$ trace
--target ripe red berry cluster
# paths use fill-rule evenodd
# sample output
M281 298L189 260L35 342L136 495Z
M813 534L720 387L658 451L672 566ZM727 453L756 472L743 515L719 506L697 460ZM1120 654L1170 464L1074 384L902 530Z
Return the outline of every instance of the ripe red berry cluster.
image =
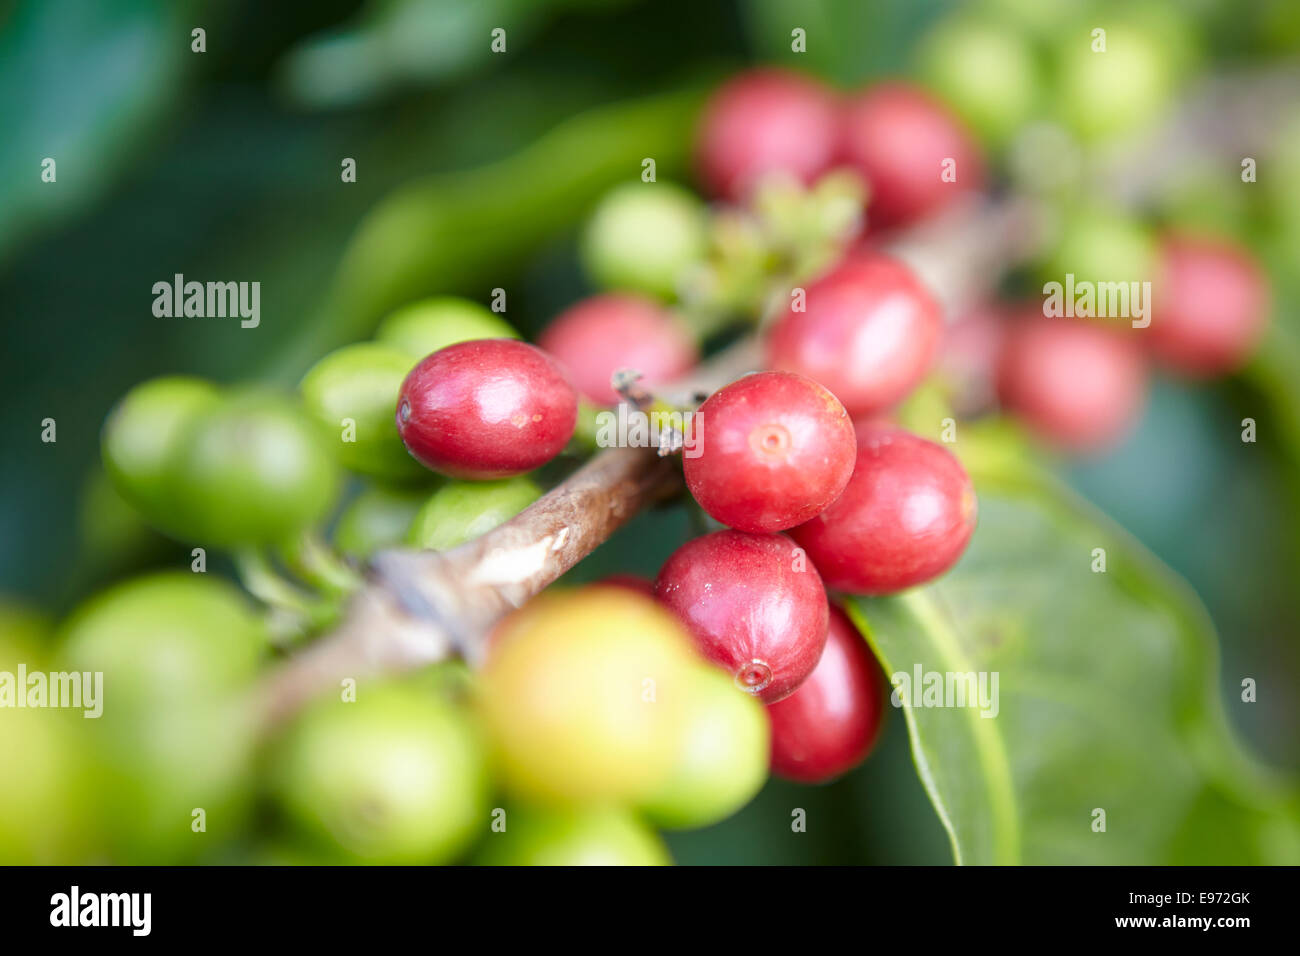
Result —
M1109 326L1101 320L1045 318L1039 304L991 305L973 309L949 328L938 365L954 389L956 399L977 412L995 402L1049 444L1072 453L1096 452L1114 445L1131 431L1143 407L1152 364L1188 381L1212 379L1234 372L1250 360L1266 327L1269 310L1268 282L1250 252L1230 241L1171 232L1159 242L1148 323L1136 329L1127 323Z
M931 580L958 561L975 527L976 505L971 481L948 449L877 420L909 395L928 372L938 353L944 323L937 303L907 265L878 251L860 248L814 278L762 335L768 370L749 374L714 392L694 414L695 439L683 455L684 480L700 508L727 528L686 542L662 567L653 592L685 624L702 656L727 672L737 687L771 707L773 767L797 780L824 780L844 772L866 755L882 711L879 673L861 635L827 597L827 587L854 594L885 595ZM680 378L698 359L695 340L675 313L641 293L617 292L591 297L558 316L542 333L539 350L513 340L467 341L428 356L409 374L397 402L397 428L413 455L435 470L462 477L495 478L527 471L556 455L573 433L576 394L600 406L620 400L610 381L620 369L636 370L645 389ZM814 82L782 71L758 71L722 87L706 111L699 143L700 172L707 186L727 200L744 201L772 173L811 183L836 165L850 164L870 182L879 223L895 227L932 212L980 180L979 160L960 125L923 94L897 85L878 87L844 101ZM960 188L941 179L940 160L957 157Z
M856 169L870 188L869 223L882 228L899 227L931 214L982 185L984 174L979 150L971 134L947 108L920 89L900 83L881 83L843 97L814 80L793 72L766 68L740 75L717 92L702 117L697 158L703 183L716 195L734 201L744 201L766 175L786 175L808 184L836 166Z

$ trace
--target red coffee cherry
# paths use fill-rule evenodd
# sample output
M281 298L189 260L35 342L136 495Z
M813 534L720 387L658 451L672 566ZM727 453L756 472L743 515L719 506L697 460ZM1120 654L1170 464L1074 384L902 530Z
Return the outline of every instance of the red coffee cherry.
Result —
M575 429L578 395L557 362L539 348L511 339L481 339L454 344L424 358L407 376L398 395L396 418L398 432L410 453L431 469L456 477L475 479L502 478L531 470L550 460L564 448Z
M977 503L973 486L963 467L947 449L903 430L884 426L861 429L855 471L843 494L821 514L790 532L795 541L806 549L828 586L859 594L888 594L928 581L950 568L963 553L976 524Z
M729 81L713 94L703 113L699 129L697 159L701 177L710 193L741 202L761 175L780 171L808 184L824 173L836 158L839 133L839 111L835 96L818 82L796 73L773 68L746 72Z
M656 582L656 596L677 614L691 632L701 653L733 676L738 687L770 704L790 694L816 666L826 640L827 600L818 572L788 537L776 534L753 534L726 529L694 539L680 547L663 566Z
M831 604L827 642L816 668L791 696L767 707L771 728L771 770L780 777L804 783L826 783L861 764L878 739L884 708L883 675L864 638L841 609Z
M976 305L964 311L947 325L936 364L937 375L943 380L955 411L964 417L974 417L992 408L996 402L996 376L1007 331L1007 309L1003 304L990 302Z
M1155 357L1174 370L1191 377L1204 378L1225 374L1239 368L1250 357L1266 326L1269 308L1269 295L1266 276L1248 251L1227 241L1203 237L1179 235L1164 238L1161 249L1161 272L1155 285L1150 326L1143 331Z
M745 376L714 393L700 408L695 420L699 455L683 457L684 475L691 492L702 508L718 521L742 531L767 532L788 529L818 514L841 493L852 473L856 450L852 423L842 404L825 387L803 376L787 372L761 372Z
M880 83L861 92L849 102L844 111L844 158L866 178L871 192L866 216L871 227L889 228L908 224L936 212L982 185L984 174L982 161L976 141L952 112L925 92L903 83ZM943 179L948 160L954 160L954 181Z
M768 363L772 368L800 373L825 385L856 419L882 411L902 400L924 377L937 351L944 327L940 307L908 267L892 257L864 251L853 255L807 287L803 311L796 311L797 300L775 321L766 343Z
M650 300L631 295L610 294L592 297L578 303L553 320L540 336L538 344L565 367L580 393L592 401L604 405L617 403L620 398L611 386L611 376L620 369L634 369L642 374L641 384L652 387L678 378L695 364L698 356L694 340L685 327L669 312Z
M1044 440L1057 447L1077 453L1094 451L1118 441L1134 422L1143 406L1147 372L1135 335L1089 321L1051 318L1034 315L1009 326L997 372L997 393L1003 408L1020 419Z

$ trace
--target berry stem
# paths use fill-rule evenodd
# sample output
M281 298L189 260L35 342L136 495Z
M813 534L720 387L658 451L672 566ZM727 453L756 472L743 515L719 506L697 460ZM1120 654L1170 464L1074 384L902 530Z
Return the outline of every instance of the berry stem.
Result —
M352 593L365 582L362 576L328 546L317 531L311 530L302 534L287 551L285 558L292 570L314 586L332 595L338 596Z

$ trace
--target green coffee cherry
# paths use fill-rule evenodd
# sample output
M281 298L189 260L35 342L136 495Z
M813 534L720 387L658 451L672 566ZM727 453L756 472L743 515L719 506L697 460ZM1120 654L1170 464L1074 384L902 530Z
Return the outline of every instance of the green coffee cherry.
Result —
M164 863L190 861L238 836L250 804L249 772L253 738L241 697L251 684L268 644L263 625L237 589L213 576L169 572L125 583L91 600L69 620L62 635L59 669L103 674L98 718L82 720L78 729L93 760L88 770L98 813L97 829L106 835L113 861Z
M672 860L661 839L631 812L611 807L548 809L530 807L507 809L504 830L490 832L484 837L477 863L492 866L646 866L671 865Z
M687 715L677 765L666 786L642 807L650 821L667 829L705 827L723 820L748 803L767 779L770 747L768 718L757 699L738 690L731 678L716 667L701 667L687 690Z
M341 464L355 472L382 479L401 479L418 477L428 472L407 451L398 433L395 420L397 397L403 381L415 363L408 354L395 347L374 343L361 343L343 347L327 355L308 372L300 386L305 406L320 423L325 434L333 438L336 455Z
M1149 4L1127 4L1113 7L1110 13L1094 12L1058 31L1058 46L1051 60L1059 70L1056 94L1052 102L1064 124L1084 141L1103 141L1144 128L1168 108L1194 54L1193 42L1180 15ZM1098 50L1101 38L1094 31L1105 29L1105 51Z
M395 311L382 322L376 334L377 341L403 351L416 362L432 353L462 341L485 338L519 338L518 333L500 316L476 302L452 297L438 297L421 301Z
M448 862L490 825L487 776L479 736L464 713L437 698L405 684L361 684L355 702L345 702L332 695L322 699L300 715L276 749L272 759L273 791L283 809L308 835L363 862L396 864Z
M405 544L416 516L429 497L429 490L378 487L367 489L350 502L339 517L333 536L334 545L343 553L357 559L366 559L380 550Z
M209 382L188 377L164 377L141 383L129 391L108 416L101 437L102 457L106 471L119 493L150 521L166 530L171 505L169 483L171 458L196 418L219 404L219 390Z
M0 709L0 865L36 865L83 862L86 854L89 782L83 770L85 755L80 752L77 723L83 720L79 711L31 710L7 706ZM29 673L48 669L43 652L47 646L48 622L39 611L5 600L0 603L0 671L16 674L21 663ZM27 687L17 687L17 693L27 693Z
M317 423L294 404L278 396L250 392L228 400L195 419L176 452L170 470L173 506L168 519L189 540L218 547L280 542L324 516L334 502L339 485L338 469Z
M1066 274L1073 273L1076 282L1121 282L1153 280L1157 251L1155 239L1144 224L1134 217L1119 211L1087 207L1065 211L1058 225L1059 242L1042 271L1044 281L1064 282Z
M132 706L150 707L200 696L215 697L241 689L254 676L268 645L264 626L238 588L215 576L173 572L139 578L114 587L85 603L69 620L63 629L60 654L75 669L103 672L117 707Z
M1002 25L974 16L958 14L942 21L923 41L918 56L923 81L961 116L979 136L995 145L1003 143L1030 119L1037 105L1037 94L1043 83L1033 49L1021 34Z
M0 711L0 866L88 863L91 838L88 825L92 814L93 780L86 771L87 755L80 748L76 722L81 720L80 712L6 707ZM25 657L20 659L33 671L36 663ZM0 657L8 653L0 646Z
M627 183L605 195L589 222L581 240L580 254L585 268L593 281L604 288L642 292L665 298L674 298L684 272L704 258L708 240L705 207L694 195L671 183Z
M526 477L521 476L497 481L453 481L439 489L420 510L412 523L408 539L413 546L433 550L447 550L483 534L513 517L540 497L541 489Z

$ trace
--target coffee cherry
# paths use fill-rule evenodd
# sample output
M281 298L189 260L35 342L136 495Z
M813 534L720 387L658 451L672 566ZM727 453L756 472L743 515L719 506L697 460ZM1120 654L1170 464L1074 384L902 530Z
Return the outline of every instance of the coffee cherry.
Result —
M1191 377L1210 377L1234 371L1250 358L1267 324L1269 305L1267 278L1248 251L1227 241L1188 235L1168 236L1161 245L1161 267L1155 287L1150 327L1143 331L1155 357L1178 372Z
M1076 280L1096 283L1141 281L1151 279L1157 264L1157 244L1147 226L1136 216L1118 209L1091 205L1070 209L1063 214L1060 229L1060 238L1041 273L1044 280L1065 283L1068 274L1073 274Z
M806 551L830 587L861 594L888 594L928 581L952 567L964 550L975 527L977 506L975 491L963 467L946 448L897 428L885 426L862 430L854 473L843 494L824 512L790 533Z
M96 825L116 863L184 862L238 835L251 802L252 732L242 694L249 688L269 645L263 624L238 589L209 574L171 573L146 577L118 585L89 601L68 620L61 635L58 670L102 673L102 716L79 721L94 780L88 785L98 811ZM196 806L206 811L207 831L200 842L188 827Z
M734 201L745 200L761 177L775 172L809 184L833 165L838 147L838 106L832 93L817 82L793 72L764 68L739 75L716 91L704 110L699 129L697 157L700 175L710 192Z
M400 390L396 417L398 431L411 454L432 469L454 477L480 479L507 477L535 469L560 453L573 433L577 414L577 395L557 361L536 347L506 338L460 342L426 357L409 373Z
M1143 406L1147 372L1135 336L1088 320L1030 317L1012 325L1005 340L997 373L998 395L1003 408L1021 420L1042 439L1062 449L1079 453L1095 451L1119 441L1135 421Z
M377 486L365 490L349 503L340 515L333 534L334 545L343 553L355 558L366 559L381 549L403 545L406 541L416 516L429 499L428 489L392 488Z
M1086 141L1102 141L1135 131L1153 122L1170 105L1195 50L1188 26L1177 12L1161 11L1156 5L1144 4L1132 13L1125 11L1105 17L1105 51L1095 49L1094 27L1104 25L1089 19L1075 20L1053 34L1058 41L1051 57L1057 73L1057 91L1051 101L1062 122L1078 136Z
M844 120L845 158L867 180L870 194L866 217L871 228L890 228L908 224L935 213L983 185L984 171L978 147L960 121L942 104L917 88L898 83L878 83L859 94L847 104Z
M440 863L455 859L489 818L487 774L480 739L465 715L436 697L402 684L361 684L355 702L341 702L336 695L327 695L299 716L272 754L272 789L283 809L306 833L353 856L358 862L396 864Z
M700 200L680 187L666 182L638 183L619 186L603 198L586 227L581 244L581 258L588 274L600 287L644 293L665 299L674 298L684 275L706 255L708 240L706 211Z
M484 837L477 863L489 866L648 866L671 865L672 861L661 839L630 811L612 807L560 808L513 807L506 810L504 830L491 832Z
M280 542L324 516L334 502L339 483L336 466L318 426L296 405L276 395L252 392L229 399L192 422L171 463L171 486L175 503L174 522L189 540L222 547Z
M604 405L617 403L620 397L611 385L612 375L621 369L632 369L642 374L641 385L650 387L677 379L697 361L697 349L689 332L671 313L652 301L636 296L611 294L592 297L580 302L559 315L541 334L538 344L561 363L582 395L594 402Z
M91 857L92 823L101 795L94 790L97 781L86 771L87 755L79 749L78 726L71 723L73 713L6 707L0 714L0 864L6 867L59 864L81 864ZM0 665L12 675L20 661L35 669L31 659L24 657ZM17 694L27 694L27 687L18 686Z
M5 703L0 712L0 866L79 863L90 857L90 827L96 801L92 788L95 782L85 771L86 760L79 732L86 721L74 710L27 709L13 706L19 698L25 700L30 688L12 678L24 664L29 674L49 669L43 650L50 645L47 621L32 608L0 599L0 672L6 673Z
M852 423L842 404L825 388L808 378L790 372L762 372L746 376L722 388L703 403L695 419L699 454L683 456L684 477L695 499L713 518L738 530L756 532L780 531L812 518L838 496L850 478L856 451Z
M776 534L756 534L727 530L693 539L675 551L662 568L656 583L656 596L680 617L692 634L701 653L733 676L736 686L768 703L789 695L814 668L826 639L827 600L818 572L789 538Z
M315 365L303 379L300 388L306 408L320 423L324 433L332 438L336 455L342 465L361 474L388 479L401 479L427 473L408 453L395 427L394 416L400 386L414 363L408 354L388 346L375 343L358 343L332 352Z
M639 800L659 791L671 775L685 729L686 699L692 670L701 666L679 621L655 602L623 588L598 586L574 592L544 594L505 620L494 633L481 677L479 700L498 755L497 766L506 789L524 799L549 803Z
M520 477L484 482L450 482L432 495L420 510L411 525L408 537L409 543L417 547L434 550L447 550L486 533L513 517L539 498L542 490L527 477Z
M827 643L817 667L791 696L766 708L771 722L771 770L778 776L804 783L825 783L860 765L878 738L883 716L883 675L865 640L842 610L831 605Z
M938 376L943 380L954 409L960 416L973 417L992 409L996 400L996 376L1007 331L1006 307L998 303L980 303L959 314L946 328L936 368Z
M116 708L126 707L128 701L143 707L173 703L198 696L212 697L238 690L253 676L269 645L264 628L239 590L217 577L176 572L139 578L111 588L83 605L64 626L60 644L63 661L77 669L104 673L104 681L117 698Z
M435 297L411 304L395 311L380 324L375 336L377 341L402 351L412 359L411 364L450 345L469 340L495 338L519 338L518 333L497 314L478 303L454 297Z
M183 377L165 377L148 381L136 386L118 403L105 422L102 435L102 457L106 471L120 494L153 524L165 526L170 508L170 460L194 419L219 403L219 393L215 386L199 379Z
M855 418L880 412L902 400L921 381L936 354L943 329L940 307L905 264L879 253L857 253L807 287L803 312L791 307L777 318L766 341L767 362L772 368L800 373L825 385Z
M959 13L946 18L922 41L918 58L926 84L959 114L963 120L988 141L1003 143L1024 126L1034 112L1043 81L1033 49L1022 35L991 19L974 14Z
M761 705L752 696L738 691L729 675L711 666L698 667L687 691L686 722L675 767L666 785L640 808L657 826L676 830L709 826L723 820L748 803L761 788L767 777L769 742L768 721Z

